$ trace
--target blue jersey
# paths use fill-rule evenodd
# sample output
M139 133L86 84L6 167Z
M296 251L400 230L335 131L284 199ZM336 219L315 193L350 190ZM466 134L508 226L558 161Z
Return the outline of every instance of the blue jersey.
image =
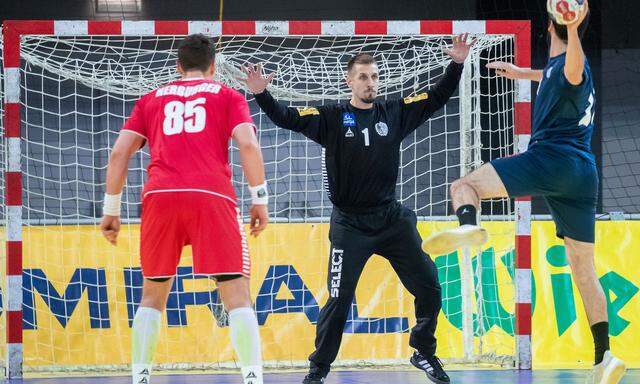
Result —
M578 85L573 85L565 78L564 71L566 53L550 58L543 72L543 77L539 87L534 107L533 122L533 128L530 146L538 144L552 144L576 153L587 160L594 161L590 143L594 126L594 115L595 93L591 71L586 57L582 83Z

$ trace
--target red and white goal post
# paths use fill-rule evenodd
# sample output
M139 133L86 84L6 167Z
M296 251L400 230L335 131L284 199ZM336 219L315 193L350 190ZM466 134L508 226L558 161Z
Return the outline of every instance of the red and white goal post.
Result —
M460 90L450 103L403 144L399 186L399 200L418 212L423 230L450 225L448 185L456 178L495 157L512 155L527 149L531 126L531 84L527 81L509 81L483 69L483 63L490 60L508 60L523 68L531 67L530 21L59 21L5 21L2 26L3 109L4 227L7 259L3 291L6 337L6 377L17 378L25 372L122 367L127 364L126 354L112 360L91 348L105 340L126 340L134 294L137 225L139 218L139 193L149 155L144 149L133 161L125 195L123 239L132 240L127 249L115 251L104 248L97 232L108 151L137 97L175 78L175 45L184 34L203 33L220 40L216 64L218 79L250 96L237 79L242 63L264 61L268 70L279 71L271 89L275 97L297 107L346 99L349 93L342 79L347 57L359 51L375 53L381 72L380 97L407 97L425 90L440 78L449 59L441 51L454 34L468 32L480 38L467 63ZM506 353L518 369L531 369L531 199L496 201L483 207L482 219L494 236L502 236L505 255L515 249L515 257L500 267L515 273L511 277L474 283L474 276L483 276L482 258L467 254L457 266L458 258L441 258L441 278L449 279L449 271L459 270L464 281L451 281L451 287L463 287L450 297L456 308L443 304L446 319L460 325L462 346L444 346L453 360L471 362ZM251 104L265 154L267 173L274 197L269 209L276 226L326 222L332 206L322 191L322 152L303 137L277 128ZM258 243L257 279L271 279L280 247L275 236L272 244ZM212 358L203 350L201 358L173 356L176 364L165 363L165 367L222 366L232 360L227 350ZM497 337L484 328L500 323L507 329L512 318L492 319L502 302L515 313L515 335L503 330ZM197 344L185 323L183 328L171 328L162 345L174 348L177 342ZM249 197L242 183L237 151L230 150L237 191L245 217ZM308 289L321 298L326 264L314 262L317 270L298 274L312 277ZM282 352L288 358L265 357L277 366L304 364L305 354L293 348ZM370 361L395 361L403 352L382 342L381 353ZM399 315L396 311L399 298L377 303L384 315ZM346 364L359 359L346 342L341 357ZM282 313L281 309L259 306L261 289L256 303L258 314ZM120 261L110 266L113 254L128 258L123 279ZM300 342L312 345L312 332L294 335ZM282 331L266 342L284 346ZM76 319L74 313L87 313L87 321ZM104 264L91 270L93 257ZM316 309L301 309L311 319ZM446 345L449 332L439 337ZM291 262L300 271L308 267ZM383 338L402 337L391 332ZM190 319L202 317L189 312Z

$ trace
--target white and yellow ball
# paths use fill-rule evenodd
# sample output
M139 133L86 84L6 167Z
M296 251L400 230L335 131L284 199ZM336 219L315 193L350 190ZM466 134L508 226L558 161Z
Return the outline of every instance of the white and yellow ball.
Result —
M547 0L547 11L554 19L558 24L563 25L571 24L573 22L577 20L585 5L585 0Z

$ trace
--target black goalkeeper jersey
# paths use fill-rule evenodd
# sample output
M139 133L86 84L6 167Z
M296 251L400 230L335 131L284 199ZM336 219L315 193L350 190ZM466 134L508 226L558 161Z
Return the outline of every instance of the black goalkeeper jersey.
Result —
M354 210L385 205L395 200L395 191L400 159L400 146L403 139L423 123L447 102L457 87L461 76L463 65L452 61L437 84L427 92L402 99L375 101L372 109L361 109L353 107L348 101L337 104L305 108L286 107L277 102L268 91L255 95L258 105L277 126L301 133L313 141L325 148L325 161L329 198L336 207L346 210Z

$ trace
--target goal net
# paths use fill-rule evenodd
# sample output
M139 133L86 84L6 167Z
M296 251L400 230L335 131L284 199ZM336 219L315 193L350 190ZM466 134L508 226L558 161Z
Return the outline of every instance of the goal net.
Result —
M121 370L130 362L130 326L141 296L142 279L138 257L141 193L150 156L146 146L132 158L123 199L123 227L117 248L107 244L98 231L109 151L136 100L142 95L175 79L176 46L183 36L85 35L23 35L20 47L20 74L23 276L22 288L24 371ZM278 72L269 90L281 102L297 107L335 103L351 97L344 80L346 61L357 52L373 53L380 68L380 99L410 97L426 91L438 81L451 59L442 50L451 44L451 34L377 35L251 35L220 36L216 65L216 79L246 94L257 127L272 197L269 208L272 224L261 237L249 240L253 260L252 291L261 329L264 357L270 366L287 367L303 366L314 345L314 332L319 310L327 299L328 221L332 209L323 185L323 150L302 135L276 127L258 108L239 80L242 64L263 63L267 72ZM468 60L459 89L449 102L402 143L397 199L417 213L421 235L454 226L448 189L454 180L494 158L512 155L518 150L514 132L516 84L487 70L484 65L492 60L515 61L515 35L476 33L478 40ZM438 328L438 355L447 360L465 363L487 362L512 366L516 357L514 262L516 221L513 201L497 200L482 204L482 221L492 238L484 249L433 257L438 267L443 296L443 309ZM212 281L192 274L190 248L186 247L163 322L156 362L160 369L236 368L235 357L229 341L226 315ZM337 365L397 364L409 357L408 334L415 321L412 300L384 259L375 255L364 270L347 325ZM233 177L243 218L247 218L250 199L235 147L230 147ZM7 170L6 145L2 144L3 169Z

